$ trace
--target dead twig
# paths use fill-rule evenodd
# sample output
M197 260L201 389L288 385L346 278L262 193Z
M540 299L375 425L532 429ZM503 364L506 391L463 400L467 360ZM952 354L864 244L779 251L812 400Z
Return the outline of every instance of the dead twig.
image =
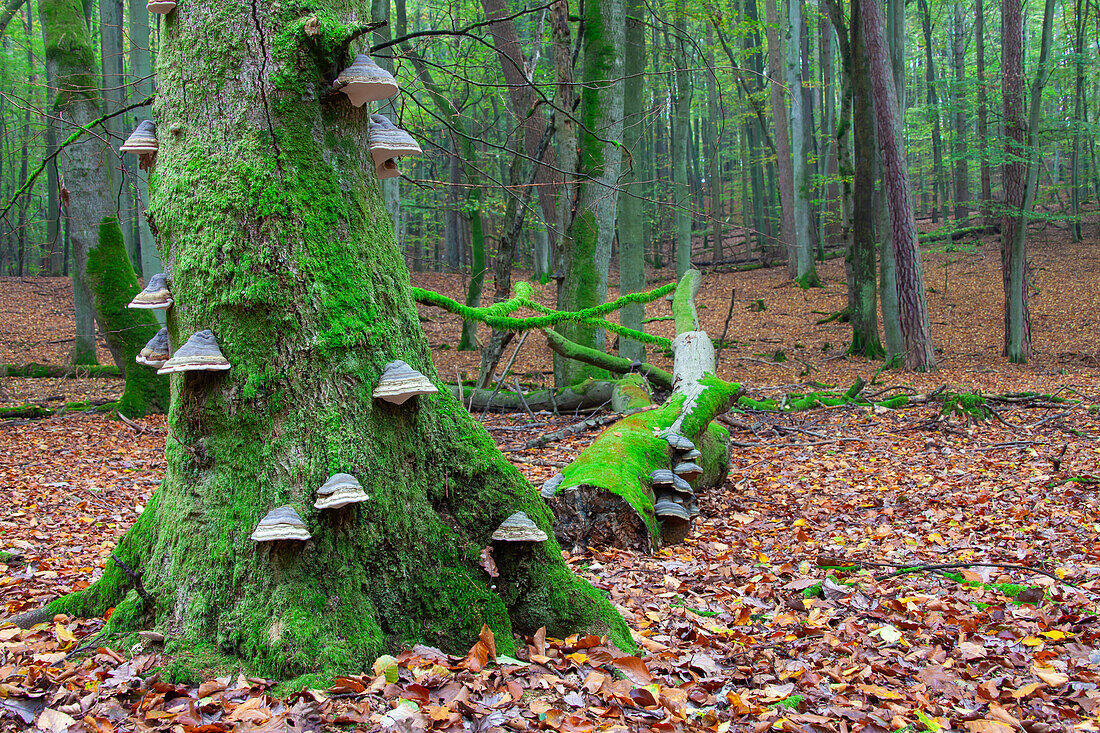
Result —
M134 583L135 589L139 595L145 602L151 606L155 605L153 597L147 592L142 583L141 579L142 571L135 571L124 562L112 553L109 557L122 570L131 577Z

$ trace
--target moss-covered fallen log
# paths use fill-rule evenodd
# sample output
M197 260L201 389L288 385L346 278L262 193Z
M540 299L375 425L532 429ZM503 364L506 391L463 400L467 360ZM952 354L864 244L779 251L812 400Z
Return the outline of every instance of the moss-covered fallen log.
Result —
M689 514L693 498L689 493L678 499L685 515L659 517L656 510L659 496L654 489L653 471L672 468L686 459L697 463L702 470L691 480L693 492L721 484L728 468L729 432L712 421L735 401L741 386L716 378L713 345L705 332L699 330L694 301L701 275L692 269L678 284L673 306L678 335L673 342L674 363L672 395L660 407L631 414L609 427L563 471L558 485L543 492L555 514L555 534L564 547L613 546L648 551L662 544L682 540L690 523ZM645 396L634 392L635 409ZM679 449L673 445L679 440L686 440Z
M66 403L58 408L50 408L43 404L31 403L9 407L0 407L0 420L11 419L37 419L60 415L67 412L81 412L95 409L100 410L113 409L116 403L109 400L95 400L91 401L79 401Z
M453 385L448 385L453 395L458 398L472 411L484 411L521 412L525 410L571 412L581 410L592 410L610 404L615 386L615 382L603 380L589 380L572 387L560 390L542 390L521 394L514 391L500 390L463 388Z
M32 363L24 364L10 364L0 365L0 376L5 377L30 378L71 378L75 379L90 378L120 378L120 371L116 365L56 365Z

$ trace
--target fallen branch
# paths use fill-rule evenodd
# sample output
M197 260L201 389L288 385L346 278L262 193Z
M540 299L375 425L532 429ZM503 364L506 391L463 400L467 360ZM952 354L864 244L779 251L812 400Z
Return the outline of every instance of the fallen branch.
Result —
M141 578L142 573L139 571L135 571L113 553L108 556L115 564L133 580L135 589L140 597L151 606L155 605L153 597L147 592L142 583Z

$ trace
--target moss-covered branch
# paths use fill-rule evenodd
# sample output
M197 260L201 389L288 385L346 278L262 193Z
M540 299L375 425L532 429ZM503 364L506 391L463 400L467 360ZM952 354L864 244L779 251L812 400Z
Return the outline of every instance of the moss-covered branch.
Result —
M630 360L576 344L552 329L544 329L543 332L551 349L564 357L577 360L619 374L624 374L634 371L641 373L653 384L661 389L672 390L673 380L671 373L647 363L636 364Z
M414 299L420 303L437 307L458 315L467 320L482 322L497 330L518 330L545 329L566 321L580 322L600 327L636 340L668 347L671 342L666 338L630 329L603 319L602 316L615 311L630 303L643 303L650 302L666 295L677 286L674 282L647 292L631 293L595 307L574 311L557 311L533 301L533 288L529 283L521 282L515 285L515 297L489 306L475 308L469 307L436 292L414 287L412 291ZM527 308L543 314L542 316L522 317L511 317L512 313L522 308Z

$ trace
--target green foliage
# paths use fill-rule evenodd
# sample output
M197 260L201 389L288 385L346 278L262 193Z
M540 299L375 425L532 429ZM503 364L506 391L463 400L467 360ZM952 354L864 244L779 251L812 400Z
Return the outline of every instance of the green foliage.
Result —
M411 288L412 295L419 302L437 307L459 315L466 319L485 323L496 330L524 330L549 328L564 322L574 322L604 328L626 337L667 347L672 346L669 339L627 328L601 318L601 316L619 309L629 303L647 303L666 295L675 288L675 283L665 285L650 291L626 294L613 301L578 311L556 311L533 300L533 287L528 283L520 282L514 286L514 298L485 307L470 308L436 292L416 287ZM541 316L525 317L511 317L519 308L526 308L545 314Z

